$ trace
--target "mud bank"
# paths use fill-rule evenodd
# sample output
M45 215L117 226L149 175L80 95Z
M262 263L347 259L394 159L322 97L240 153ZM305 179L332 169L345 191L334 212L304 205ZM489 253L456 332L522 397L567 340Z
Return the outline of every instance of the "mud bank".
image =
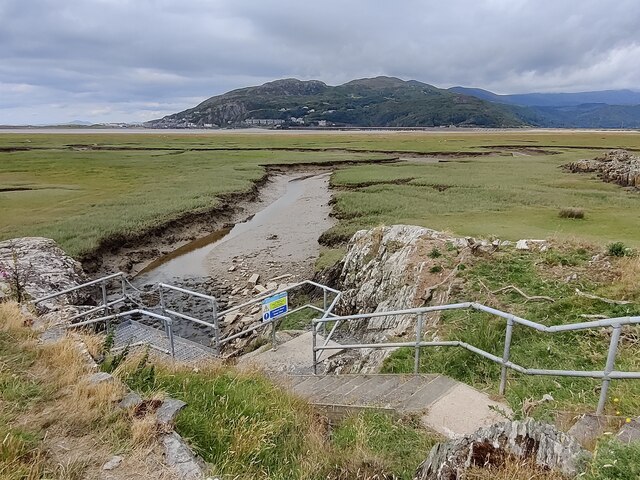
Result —
M318 239L324 231L330 228L334 222L330 217L329 171L306 170L305 174L293 173L274 175L262 188L261 199L251 206L258 212L231 228L221 229L186 245L150 263L135 279L138 284L181 281L187 279L212 277L218 285L246 283L242 278L257 273L267 279L287 274L292 281L312 276L314 260L320 253Z
M246 221L276 199L273 180L279 176L293 175L298 176L313 175L358 163L385 163L397 161L396 159L381 159L367 162L337 162L264 165L265 173L249 190L220 196L218 204L209 210L198 212L189 212L179 217L160 224L142 233L134 235L123 234L106 239L92 252L79 259L88 275L97 276L122 271L133 276L139 273L152 262L181 248L188 250L197 247L197 242L208 243L213 240L210 236L220 235L222 230L232 228L235 224Z

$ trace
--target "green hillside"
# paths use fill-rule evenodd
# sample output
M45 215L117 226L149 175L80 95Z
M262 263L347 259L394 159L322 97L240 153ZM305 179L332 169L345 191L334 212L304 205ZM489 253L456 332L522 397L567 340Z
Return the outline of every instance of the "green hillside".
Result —
M474 97L445 90L417 81L405 81L391 77L378 77L355 80L339 86L329 86L319 81L302 81L295 79L279 80L255 87L243 88L210 98L193 108L150 122L146 126L159 128L229 126L277 125L281 127L298 126L410 127L465 126L498 127L515 127L525 125L508 107L488 102Z

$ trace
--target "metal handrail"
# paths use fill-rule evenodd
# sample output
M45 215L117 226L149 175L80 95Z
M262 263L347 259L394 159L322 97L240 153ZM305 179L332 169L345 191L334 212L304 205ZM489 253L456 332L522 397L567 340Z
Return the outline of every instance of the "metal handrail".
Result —
M173 352L172 316L178 318L212 328L214 333L214 352L219 355L221 346L230 341L259 329L272 325L272 347L275 348L276 342L275 334L276 330L275 325L284 318L291 314L306 308L311 308L323 314L322 318L333 318L332 311L341 295L340 291L310 280L306 280L301 282L268 292L242 304L230 308L222 312L218 311L217 299L213 296L164 283L158 283L153 289L159 292L162 315L140 308L71 324L67 328L83 326L111 320L138 313L162 320L165 324L165 329L170 339ZM249 306L259 303L273 295L304 286L305 284L323 289L323 309L311 304L307 304L292 310L273 320L249 327L235 334L222 338L219 321L220 317ZM114 306L129 299L126 285L129 283L130 287L136 289L128 281L124 273L118 272L34 300L34 304L71 293L84 288L100 284L102 293L102 304L73 316L69 320L76 320L97 312L103 310L105 314ZM210 322L167 308L165 304L165 290L175 291L210 301L212 310L211 315L212 321ZM121 282L122 296L110 302L107 297L107 282L120 277ZM335 297L329 306L328 303L328 293L333 293Z
M124 273L118 271L117 273L105 276L95 280L87 282L83 284L63 290L63 291L54 293L34 300L33 299L32 303L36 304L47 300L71 293L75 291L83 288L101 283L104 283L110 280L120 277L124 277Z
M313 327L313 371L317 374L318 352L326 350L366 349L415 347L414 372L418 373L420 357L420 347L445 346L461 347L502 366L499 391L501 395L505 394L508 368L529 375L542 375L584 377L602 379L602 386L596 414L601 414L604 408L611 379L640 379L640 372L624 372L613 370L622 326L640 324L640 316L619 317L571 324L548 326L532 321L474 302L463 303L416 308L392 311L314 319L312 323ZM560 370L526 368L509 360L514 324L520 324L544 333L553 333L577 331L595 328L613 328L604 370L600 371ZM498 316L507 320L503 356L499 357L463 341L422 341L422 330L425 313L448 310L469 309L468 308ZM417 315L416 335L415 342L358 343L345 345L328 345L328 339L323 346L316 346L317 325L331 321L335 321L333 332L340 322L401 315Z

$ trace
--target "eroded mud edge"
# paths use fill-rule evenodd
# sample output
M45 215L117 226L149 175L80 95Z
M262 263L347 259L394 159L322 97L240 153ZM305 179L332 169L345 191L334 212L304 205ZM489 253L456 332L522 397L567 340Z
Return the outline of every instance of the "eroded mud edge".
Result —
M261 208L259 204L262 189L266 186L272 177L279 174L327 171L332 171L338 168L358 164L385 163L398 162L397 158L362 161L313 162L294 164L278 164L262 165L265 170L265 174L254 183L248 191L225 194L218 197L219 203L206 211L188 212L178 217L159 224L144 231L133 234L121 234L104 239L95 249L79 258L85 271L94 277L119 271L134 275L154 260L194 240L207 235L219 229L231 227L236 223L243 221L256 213Z

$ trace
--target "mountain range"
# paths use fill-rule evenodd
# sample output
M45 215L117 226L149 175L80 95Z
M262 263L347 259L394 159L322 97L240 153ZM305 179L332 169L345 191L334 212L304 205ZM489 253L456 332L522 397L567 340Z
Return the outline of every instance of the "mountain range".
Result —
M279 128L304 127L434 127L444 126L500 128L529 126L563 128L640 128L640 92L628 90L615 90L575 93L540 93L501 95L483 89L460 87L443 89L414 80L405 81L394 77L377 77L354 80L339 86L331 86L316 80L281 79L258 86L242 88L209 98L195 107L145 123L148 128L197 128L263 126Z

